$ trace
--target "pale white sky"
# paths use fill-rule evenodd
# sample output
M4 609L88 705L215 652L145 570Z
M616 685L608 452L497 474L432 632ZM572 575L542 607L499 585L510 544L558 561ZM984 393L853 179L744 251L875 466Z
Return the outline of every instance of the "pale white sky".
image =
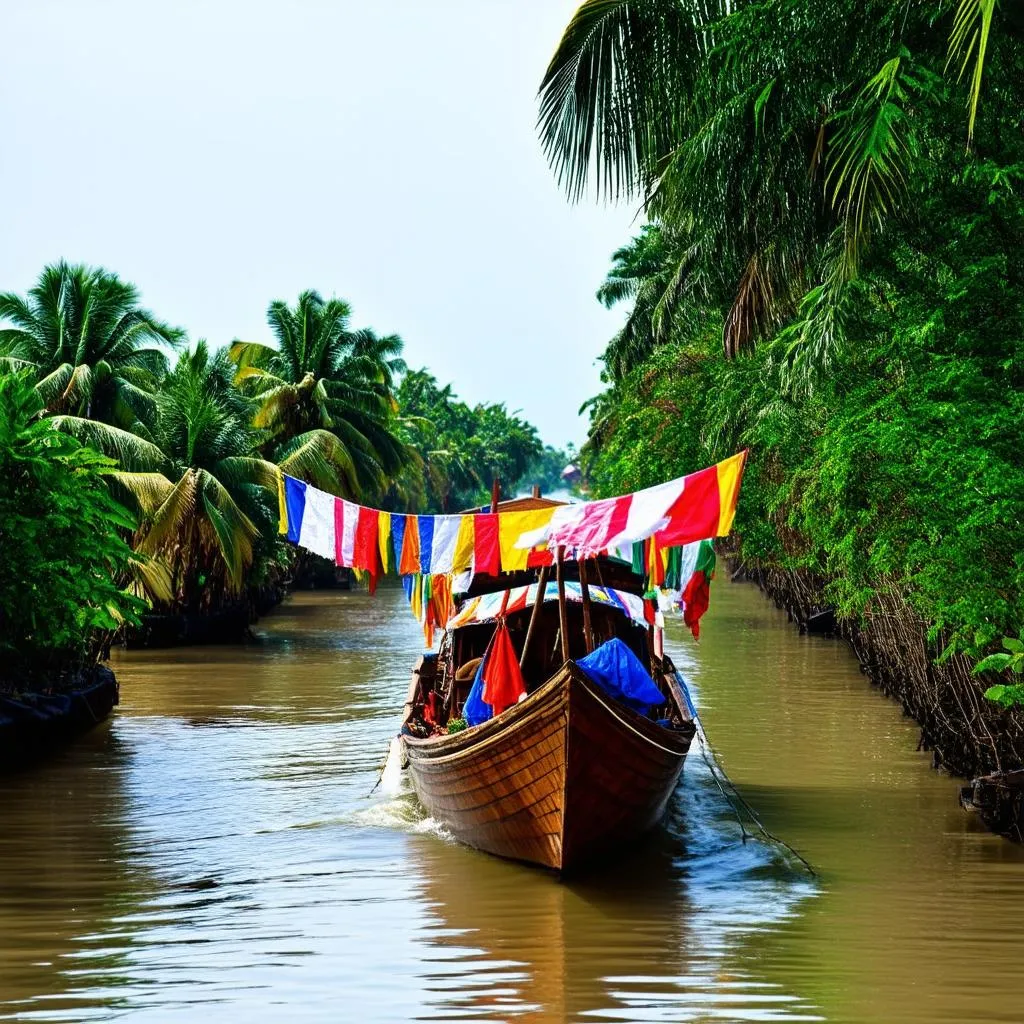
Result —
M614 251L634 230L634 209L569 204L557 188L535 135L536 91L545 65L578 0L279 0L163 0L6 0L0 88L3 157L0 161L0 290L26 290L46 262L62 258L107 266L140 285L145 304L159 315L218 345L233 339L269 340L263 314L271 298L293 299L306 286L346 298L354 306L354 324L404 336L410 365L424 364L468 401L505 401L533 421L550 444L582 440L586 426L575 410L599 388L596 358L623 318L601 308L593 296Z

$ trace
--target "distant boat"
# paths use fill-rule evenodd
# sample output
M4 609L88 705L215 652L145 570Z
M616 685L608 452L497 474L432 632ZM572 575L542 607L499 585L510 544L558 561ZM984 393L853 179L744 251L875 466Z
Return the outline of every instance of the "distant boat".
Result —
M560 478L567 487L578 483L582 480L582 473L579 467L574 464L569 464L561 471Z
M603 585L590 585L576 563L559 564L559 582L549 582L547 568L531 586L534 572L474 578L472 592L460 603L437 654L424 654L414 668L402 731L412 781L422 806L460 841L493 854L567 872L629 845L660 821L678 781L695 729L682 680L661 648L660 631L650 621L650 606L642 600L643 580L622 563L601 557L588 563ZM524 699L484 723L447 734L447 725L460 717L480 661L493 638L498 617L505 620L528 689ZM657 702L640 710L616 697L578 665L590 651L609 641L619 640L643 665L657 689ZM515 501L517 510L553 503L536 498Z

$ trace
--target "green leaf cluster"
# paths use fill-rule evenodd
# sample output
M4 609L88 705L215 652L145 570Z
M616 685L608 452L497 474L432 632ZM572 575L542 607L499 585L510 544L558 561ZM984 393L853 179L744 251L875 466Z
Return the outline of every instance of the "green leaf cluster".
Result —
M54 676L77 669L94 658L108 635L126 622L135 622L143 605L123 588L134 556L121 535L136 525L126 509L112 498L106 481L115 464L57 429L52 420L39 419L40 401L27 373L0 375L0 553L0 683L12 688L30 687L37 676L52 683Z
M591 403L592 429L584 454L591 482L599 493L623 492L687 472L746 446L753 451L736 522L746 558L808 570L829 581L829 594L842 613L856 617L869 610L875 593L895 587L946 640L949 650L979 655L1000 636L1016 633L1024 617L1024 461L1020 458L1024 400L1024 223L1017 154L1005 162L976 157L958 169L934 166L920 212L888 246L877 247L848 293L847 329L857 342L838 353L810 387L793 385L789 338L784 331L742 359L727 359L718 340L725 313L709 314L702 330L685 329Z
M597 494L619 493L691 471L746 446L752 450L736 525L748 560L813 572L843 615L868 615L878 594L897 592L930 624L932 644L980 658L1000 636L1018 635L1024 618L1024 218L1024 140L1019 125L1024 96L1024 21L1007 6L982 3L810 3L805 0L699 4L678 0L587 0L566 32L542 87L541 128L552 161L574 191L593 179L615 194L642 196L650 221L635 240L618 251L598 298L633 303L626 324L604 352L606 390L586 404L592 420L583 463Z
M975 667L975 673L989 672L1010 673L1019 677L1024 676L1024 642L1018 637L1002 637L1002 644L1004 651L991 654L979 662ZM1006 708L1024 705L1024 680L1018 683L1000 684L993 685L986 690L985 697L1000 704Z
M514 492L544 450L535 427L515 413L509 413L504 403L469 405L456 396L451 385L442 385L425 369L407 371L400 383L396 394L405 443L417 455L406 474L399 474L391 499L417 510L433 507L447 512L482 504L490 499L492 481L499 478L504 495Z

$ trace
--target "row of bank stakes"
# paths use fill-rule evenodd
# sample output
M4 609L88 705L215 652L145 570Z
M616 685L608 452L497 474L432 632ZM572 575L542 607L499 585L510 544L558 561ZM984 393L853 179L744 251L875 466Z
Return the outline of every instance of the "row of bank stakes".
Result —
M489 510L443 515L400 514L358 505L282 473L279 483L280 532L293 544L350 569L374 591L382 576L400 575L413 612L423 628L427 647L433 647L435 631L472 619L484 621L491 616L494 594L462 601L476 575L498 576L547 567L567 560L581 562L601 556L619 559L647 581L643 599L602 587L588 587L582 571L580 583L545 593L542 599L614 601L630 617L661 625L666 612L677 609L695 636L709 603L709 590L715 562L713 540L731 532L747 455L744 451L700 471L630 494L588 502L534 504L502 511L495 504ZM502 598L506 613L536 601L539 585L512 589Z

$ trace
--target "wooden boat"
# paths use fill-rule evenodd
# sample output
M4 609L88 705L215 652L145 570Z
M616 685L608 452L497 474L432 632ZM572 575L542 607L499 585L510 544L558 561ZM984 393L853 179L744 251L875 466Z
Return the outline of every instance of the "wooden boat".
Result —
M972 780L970 784L961 788L960 795L961 805L967 810L975 812L984 824L993 831L1019 842L1024 841L1024 768L993 773Z
M695 730L682 681L669 658L660 652L657 631L622 608L627 592L588 586L584 569L580 583L583 600L573 603L564 598L565 578L559 580L559 600L541 600L505 617L527 684L527 697L485 723L448 734L447 724L460 716L478 662L495 630L494 622L472 622L447 630L439 654L424 654L414 668L402 731L408 766L418 798L429 813L463 843L497 855L567 872L628 844L660 822L680 774ZM614 637L621 639L642 661L661 692L664 701L645 715L613 698L579 668L576 661L599 643ZM506 576L474 580L475 593L502 593L513 582L525 583L521 573L515 581ZM613 577L622 586L629 575L620 563L603 560L591 564L603 581ZM548 594L547 572L542 570L537 593ZM636 607L641 582L634 577L632 603ZM567 563L566 577L579 569ZM587 599L593 593L611 600Z
M119 687L113 672L101 665L88 672L75 689L55 694L20 693L17 697L0 693L0 770L18 768L72 740L106 719L119 701Z

